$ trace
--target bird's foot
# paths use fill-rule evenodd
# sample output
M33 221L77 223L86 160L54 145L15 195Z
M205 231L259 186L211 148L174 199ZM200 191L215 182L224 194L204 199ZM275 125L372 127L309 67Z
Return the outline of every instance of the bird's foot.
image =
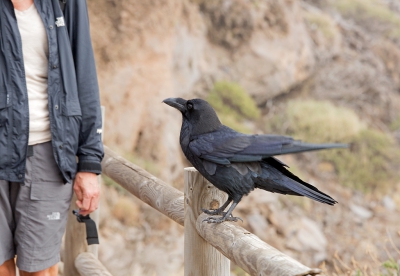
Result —
M224 216L220 217L207 217L207 218L203 220L203 222L205 221L209 223L221 223L225 221L229 221L236 222L239 220L243 222L243 220L239 217L234 217L231 215L227 217Z
M202 209L203 212L209 215L221 215L221 214L225 215L225 211L224 213L223 210L219 209L211 209L213 210Z

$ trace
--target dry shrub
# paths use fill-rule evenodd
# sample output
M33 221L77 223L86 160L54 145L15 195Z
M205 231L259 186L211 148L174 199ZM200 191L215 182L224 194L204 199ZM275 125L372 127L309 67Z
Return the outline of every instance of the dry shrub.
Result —
M344 275L359 276L373 276L377 275L384 276L400 276L400 250L393 240L392 236L388 232L385 240L384 238L385 245L385 249L387 257L383 259L377 256L377 252L373 251L367 250L370 260L361 262L352 257L350 265L345 263L337 252L334 254L333 263L334 271L328 272L324 264L322 265L321 269L324 275L340 276ZM389 253L390 249L394 250L394 254Z
M342 107L337 107L328 102L311 100L293 100L288 103L285 112L272 120L272 128L277 130L281 133L288 134L308 142L325 143L338 142L350 144L350 148L346 149L328 150L319 152L318 156L324 161L331 162L342 184L365 192L378 191L385 192L390 187L396 185L400 178L399 168L400 160L400 150L398 146L391 135L366 126L353 111Z
M400 156L398 147L391 136L385 133L371 129L367 129L362 131L352 139L350 150L336 150L321 152L320 155L323 159L333 163L337 171L339 178L344 185L366 192L377 191L385 192L391 187L395 185L399 178L399 173L396 167L400 162Z
M309 142L341 142L348 141L362 130L365 127L358 117L352 110L335 106L329 102L325 101L317 101L313 100L297 101L290 101L287 106L287 119L289 122L289 132L295 134L297 138L303 139Z
M311 28L316 29L321 31L324 36L328 39L333 39L336 33L335 24L333 20L327 15L322 13L308 12L306 12L304 17L307 23Z

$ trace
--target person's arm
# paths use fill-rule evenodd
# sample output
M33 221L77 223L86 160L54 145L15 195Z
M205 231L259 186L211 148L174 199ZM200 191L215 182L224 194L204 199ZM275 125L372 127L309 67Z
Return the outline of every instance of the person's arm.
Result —
M96 175L101 173L101 163L104 153L100 134L102 129L100 104L98 83L93 50L90 36L89 21L86 1L78 0L68 0L65 9L65 14L75 66L79 100L82 114L82 123L79 138L79 146L77 154L79 160L78 167L78 171L74 183L74 190L78 199L76 203L81 210L81 214L85 215L97 209L99 198L99 188Z

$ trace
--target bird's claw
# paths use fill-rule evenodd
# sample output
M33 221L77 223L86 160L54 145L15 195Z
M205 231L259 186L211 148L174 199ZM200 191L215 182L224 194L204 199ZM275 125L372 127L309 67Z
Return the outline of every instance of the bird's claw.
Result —
M203 220L203 222L206 221L208 223L221 223L225 221L229 221L236 222L239 220L243 222L243 220L239 217L234 217L231 215L227 217L221 216L223 217L207 217L207 218Z
M222 223L224 221L223 217L217 217L219 218L211 217L207 217L207 218L203 220L203 222L206 221L208 223Z
M220 215L225 213L223 212L219 209L209 210L205 209L201 209L203 212L209 215Z

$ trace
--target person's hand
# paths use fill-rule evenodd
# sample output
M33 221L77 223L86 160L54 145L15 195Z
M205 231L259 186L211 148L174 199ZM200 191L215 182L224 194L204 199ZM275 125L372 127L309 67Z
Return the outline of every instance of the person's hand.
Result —
M76 203L80 210L80 214L85 216L96 210L98 207L100 193L97 175L93 173L87 172L77 172L74 183L74 190L77 197Z

